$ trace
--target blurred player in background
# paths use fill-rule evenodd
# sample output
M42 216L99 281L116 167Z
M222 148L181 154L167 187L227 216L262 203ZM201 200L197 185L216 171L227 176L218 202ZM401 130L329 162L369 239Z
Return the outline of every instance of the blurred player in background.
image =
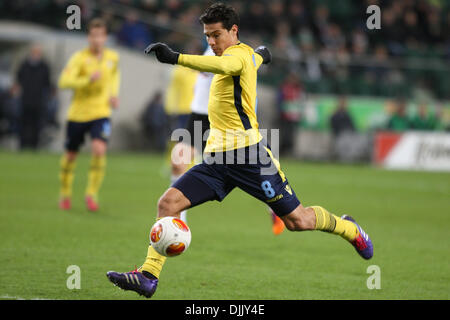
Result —
M77 155L86 135L89 134L92 140L91 148L92 154L88 176L88 182L85 194L85 200L88 211L98 211L98 195L105 173L107 142L111 132L110 122L111 108L117 108L120 82L119 58L118 53L105 47L108 33L106 24L103 20L96 18L91 21L88 26L88 47L73 54L63 71L59 79L59 88L64 89L73 89L72 101L68 113L68 117L65 144L65 150L60 163L60 200L59 205L61 209L66 210L71 208L72 185Z
M199 72L179 65L175 65L172 71L171 78L166 92L165 99L164 109L169 118L170 132L179 128L185 128L188 119L191 112L191 104L194 93L194 86Z

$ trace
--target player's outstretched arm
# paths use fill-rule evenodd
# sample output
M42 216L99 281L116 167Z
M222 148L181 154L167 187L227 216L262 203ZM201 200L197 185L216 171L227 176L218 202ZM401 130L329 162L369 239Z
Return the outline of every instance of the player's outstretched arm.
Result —
M268 48L264 46L260 46L254 50L255 52L256 53L260 55L263 59L263 64L267 64L271 62L272 60L272 55Z
M238 75L242 72L243 65L242 61L236 56L229 55L217 56L192 55L188 54L183 54L173 51L167 44L161 43L155 43L148 46L143 53L150 54L155 51L156 58L162 63L177 64L203 72L209 72L217 74Z

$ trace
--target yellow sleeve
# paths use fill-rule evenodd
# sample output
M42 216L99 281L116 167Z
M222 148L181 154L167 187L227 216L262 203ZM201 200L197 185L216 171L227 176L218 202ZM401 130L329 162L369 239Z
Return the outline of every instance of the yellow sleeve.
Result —
M203 72L209 72L217 74L233 75L240 75L243 68L243 63L239 57L234 55L211 56L197 55L180 54L178 61L178 64L196 70Z
M121 75L119 67L119 63L117 61L115 69L112 75L111 84L111 96L114 97L118 97L120 88L120 77Z
M85 86L90 83L90 77L87 75L80 75L81 59L81 54L74 54L69 61L63 70L60 76L58 83L58 87L62 89L67 89L65 88L73 89L77 89Z

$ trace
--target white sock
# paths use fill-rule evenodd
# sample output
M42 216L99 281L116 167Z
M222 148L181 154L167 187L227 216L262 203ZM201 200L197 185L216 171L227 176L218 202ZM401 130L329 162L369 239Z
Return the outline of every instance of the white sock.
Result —
M187 210L183 210L180 214L180 219L187 224Z

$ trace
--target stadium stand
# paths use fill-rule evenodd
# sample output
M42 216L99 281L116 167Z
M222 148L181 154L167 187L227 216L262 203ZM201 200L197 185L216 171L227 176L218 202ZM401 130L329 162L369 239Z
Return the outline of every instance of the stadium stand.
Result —
M230 2L241 14L243 40L252 44L265 43L271 46L277 59L277 68L270 68L261 77L266 83L280 85L287 70L299 70L307 91L313 93L328 93L392 97L413 95L419 90L425 90L438 99L449 99L450 80L448 76L450 56L450 2L441 0L409 0L401 1L379 0L318 0L289 0L285 1L234 1ZM182 49L193 36L197 37L200 26L197 17L208 1L156 0L110 0L88 1L74 1L82 8L82 20L86 21L94 16L102 16L110 22L111 29L120 43L138 49L142 49L142 42L152 40L159 41L164 40L176 48ZM64 27L66 16L61 9L74 2L65 0L23 1L4 0L0 5L0 19L26 20L58 28ZM367 15L366 7L374 4L382 8L381 30L368 30L366 26Z

